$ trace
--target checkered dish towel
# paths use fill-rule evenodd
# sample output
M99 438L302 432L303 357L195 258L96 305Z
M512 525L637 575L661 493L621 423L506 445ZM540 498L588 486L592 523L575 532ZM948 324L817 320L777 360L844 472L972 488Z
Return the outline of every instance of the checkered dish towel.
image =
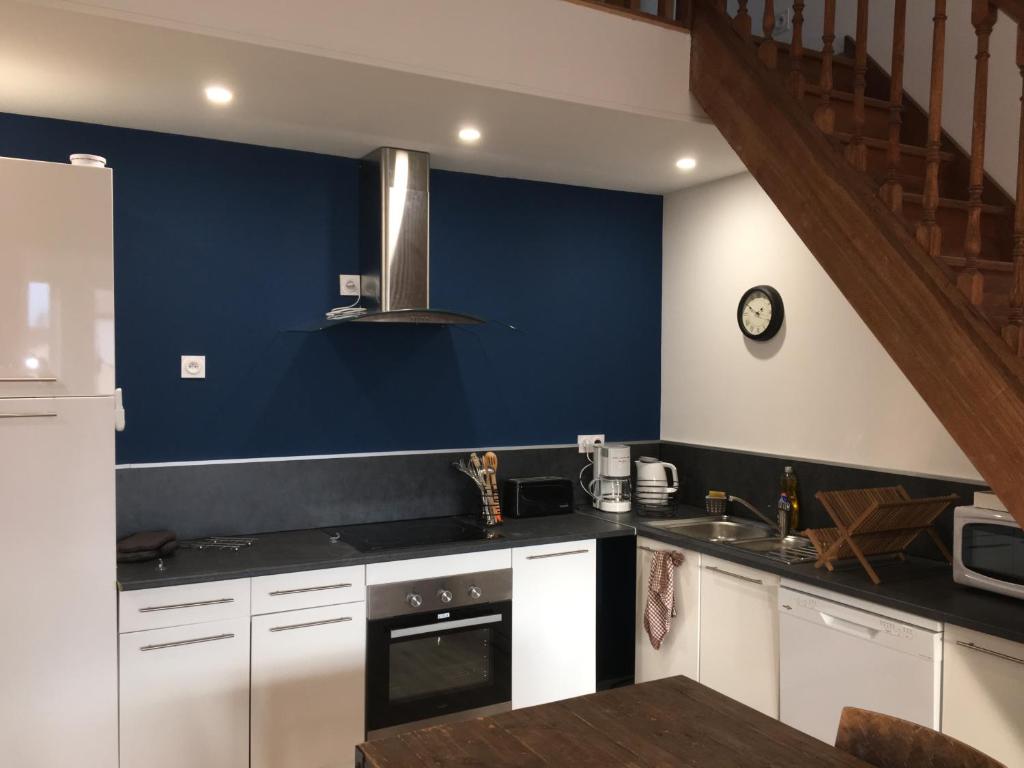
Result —
M670 629L672 617L676 616L674 593L674 569L682 564L684 558L680 551L658 551L653 556L648 587L648 596L644 616L644 627L654 649L659 650Z

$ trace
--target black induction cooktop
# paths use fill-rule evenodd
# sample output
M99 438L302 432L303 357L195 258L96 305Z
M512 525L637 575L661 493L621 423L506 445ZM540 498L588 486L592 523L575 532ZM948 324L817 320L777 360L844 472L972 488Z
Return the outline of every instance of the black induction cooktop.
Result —
M335 534L344 542L363 552L371 552L433 545L501 539L500 533L484 527L473 518L463 517L438 517L345 526L329 529L328 533Z

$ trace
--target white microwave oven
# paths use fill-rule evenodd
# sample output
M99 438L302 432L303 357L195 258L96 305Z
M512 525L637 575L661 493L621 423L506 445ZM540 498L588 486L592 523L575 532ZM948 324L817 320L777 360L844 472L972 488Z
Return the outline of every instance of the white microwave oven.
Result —
M1024 600L1024 531L1008 512L973 506L955 508L953 537L954 549L953 573L955 582Z

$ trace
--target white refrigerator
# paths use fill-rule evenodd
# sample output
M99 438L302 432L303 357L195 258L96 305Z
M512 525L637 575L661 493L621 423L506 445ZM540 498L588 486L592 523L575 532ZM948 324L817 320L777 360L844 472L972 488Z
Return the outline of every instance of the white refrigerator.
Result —
M0 612L0 763L21 768L71 767L114 768L117 764L117 665L114 442L114 340L112 172L108 169L0 158Z

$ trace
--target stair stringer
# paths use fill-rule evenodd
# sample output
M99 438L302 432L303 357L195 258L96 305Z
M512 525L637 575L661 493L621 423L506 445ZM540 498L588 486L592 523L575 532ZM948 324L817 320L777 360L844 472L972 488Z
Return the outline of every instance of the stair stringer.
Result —
M854 170L806 115L790 91L758 59L754 47L741 40L724 15L707 0L698 1L692 31L690 88L694 96L823 268L986 481L1007 506L1016 521L1024 526L1024 366L909 233L904 222L884 205L867 175Z

